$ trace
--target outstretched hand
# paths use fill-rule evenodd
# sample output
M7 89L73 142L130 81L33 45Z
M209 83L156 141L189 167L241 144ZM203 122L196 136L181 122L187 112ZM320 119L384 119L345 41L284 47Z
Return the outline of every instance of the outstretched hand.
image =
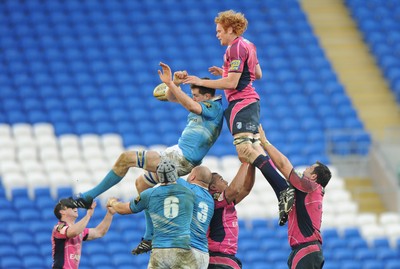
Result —
M215 66L211 66L213 67L209 67L208 71L212 74L216 76L222 76L223 72L223 69L219 67Z
M160 76L161 81L167 84L168 83L172 81L172 73L171 69L167 64L160 62L159 65L161 66L162 70L158 70L159 78Z

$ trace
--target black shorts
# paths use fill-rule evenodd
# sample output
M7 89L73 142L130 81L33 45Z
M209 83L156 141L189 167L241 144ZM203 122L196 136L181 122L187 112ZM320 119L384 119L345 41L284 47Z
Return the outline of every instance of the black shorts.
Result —
M258 133L258 129L260 118L260 107L259 100L255 99L243 99L241 100L237 100L229 103L228 107L225 109L224 114L228 127L232 135L240 133Z
M298 246L292 248L292 251L288 259L288 264L289 268L294 269L322 269L324 262L324 258L321 245L318 241L315 241L307 243L301 244Z
M209 264L208 269L240 269L242 268L242 264L240 260L235 256L216 252L211 252L209 253L210 257L210 261Z

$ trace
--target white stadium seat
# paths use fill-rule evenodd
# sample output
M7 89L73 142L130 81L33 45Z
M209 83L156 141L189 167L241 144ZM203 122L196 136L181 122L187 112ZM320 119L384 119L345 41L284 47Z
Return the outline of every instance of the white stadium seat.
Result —
M32 127L30 124L24 123L19 123L12 125L12 133L15 138L22 137L33 137L33 132Z
M380 225L386 226L387 225L392 225L390 224L399 225L400 227L400 217L399 213L395 212L384 212L382 213L381 213L378 219Z
M0 163L9 160L16 160L17 157L16 150L14 147L1 147L0 145Z
M202 165L206 166L207 167L213 172L217 172L219 173L221 169L219 163L220 163L220 159L218 157L214 156L205 156L203 160Z
M49 160L60 160L61 156L60 152L58 148L59 147L40 147L39 150L39 157L42 162L45 162Z
M17 151L17 158L19 161L21 163L26 161L39 160L39 158L38 151L36 147L19 147Z
M365 213L360 213L356 216L355 221L356 224L360 227L364 226L365 225L376 225L378 224L377 215L373 213L363 212Z
M1 123L0 126L0 137L1 139L6 138L11 138L12 136L12 129L10 125Z
M39 172L43 173L45 171L43 165L43 163L38 161L39 160L25 160L27 161L20 162L20 164L22 171L26 174L32 173Z
M81 151L78 147L74 147L70 146L72 147L66 147L62 148L61 153L62 159L65 161L79 159L80 161L83 157Z
M1 174L12 173L21 173L22 171L22 170L18 162L14 160L6 160L0 163L0 168Z
M37 123L33 125L33 133L35 136L36 137L47 136L45 137L53 136L54 138L55 134L55 131L53 125L49 123Z
M77 135L69 134L64 134L66 135L62 135L58 138L59 144L61 149L74 147L75 148L79 148L80 146L80 144L79 139Z
M101 143L103 147L103 148L114 147L119 147L123 148L123 141L120 135L118 134L105 134L101 136Z
M80 143L82 147L82 148L91 147L96 147L100 148L101 147L101 143L100 138L98 135L90 134L85 134L80 137Z
M16 147L20 148L31 147L36 147L37 145L36 140L31 136L18 136L20 137L15 137L14 139Z

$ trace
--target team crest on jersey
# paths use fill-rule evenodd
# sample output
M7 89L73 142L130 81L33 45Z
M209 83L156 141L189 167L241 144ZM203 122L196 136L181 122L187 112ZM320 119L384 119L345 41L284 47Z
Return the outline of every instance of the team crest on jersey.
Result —
M241 62L240 60L234 60L230 63L230 67L229 70L231 71L235 71L239 70L239 69Z
M208 108L210 108L212 105L208 102L203 102L204 105Z
M57 231L59 232L67 225L64 223L60 223L57 227Z
M221 193L214 193L213 196L214 201L215 200L219 200L219 198L221 195Z
M237 122L236 125L237 130L238 129L242 129L242 122Z
M135 199L134 201L136 205L141 199L140 195L138 195Z

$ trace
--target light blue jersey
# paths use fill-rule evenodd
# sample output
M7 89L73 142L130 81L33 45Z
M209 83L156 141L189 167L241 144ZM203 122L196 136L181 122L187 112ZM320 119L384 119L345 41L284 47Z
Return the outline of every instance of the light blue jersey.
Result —
M145 190L134 200L130 202L130 208L134 214L146 209L147 209L150 215L154 229L154 233L152 243L153 248L177 248L190 249L190 236L191 222L193 214L194 201L195 197L193 191L179 184L170 184L168 185L162 185L158 187Z
M199 103L202 107L202 113L198 115L194 113L189 113L187 120L187 124L178 141L178 146L182 151L185 158L194 165L199 165L204 157L217 139L221 131L223 123L223 110L221 98L217 98Z
M208 246L207 231L213 215L214 211L214 201L208 190L198 185L189 183L180 177L177 181L177 183L190 189L194 192L195 196L195 205L193 211L193 215L191 225L191 245L192 247L202 251L208 253Z

